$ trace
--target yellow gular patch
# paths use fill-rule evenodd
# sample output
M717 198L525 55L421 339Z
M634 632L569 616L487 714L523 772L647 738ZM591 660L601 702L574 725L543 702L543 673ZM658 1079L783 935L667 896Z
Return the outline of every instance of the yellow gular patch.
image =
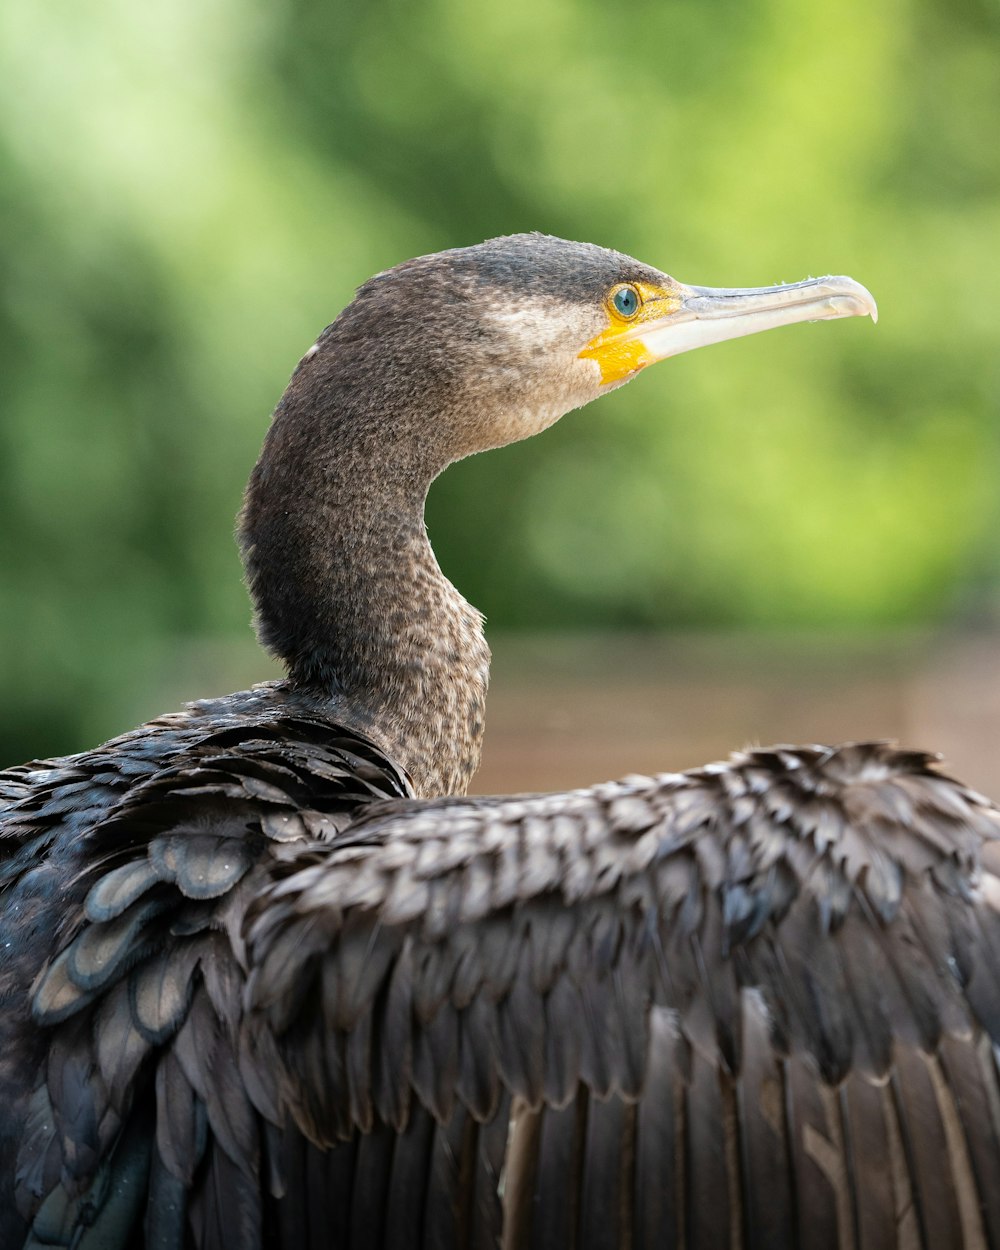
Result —
M644 323L661 320L679 307L681 302L680 294L667 288L641 283L630 283L641 299L636 312L630 317L623 316L614 306L612 299L617 287L610 292L606 304L609 322L608 327L588 343L578 354L580 358L595 360L600 368L602 385L625 380L649 364L654 363L657 358L646 346L642 337L642 327Z
M595 360L599 364L602 385L623 380L654 361L654 357L648 352L641 338L623 339L621 330L613 327L591 340L579 354L580 358Z

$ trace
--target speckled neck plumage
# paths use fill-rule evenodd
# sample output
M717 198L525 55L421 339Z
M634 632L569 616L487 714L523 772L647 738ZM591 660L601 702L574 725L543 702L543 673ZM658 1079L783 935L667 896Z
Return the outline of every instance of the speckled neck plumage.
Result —
M378 387L345 398L337 378L336 356L308 357L300 365L278 407L261 456L249 483L240 529L250 589L255 602L261 641L286 664L292 684L323 702L331 716L372 738L409 772L417 795L464 794L480 760L490 656L479 612L469 605L441 572L427 538L423 516L427 488L440 469L440 456L408 432L402 415L384 411L372 420Z

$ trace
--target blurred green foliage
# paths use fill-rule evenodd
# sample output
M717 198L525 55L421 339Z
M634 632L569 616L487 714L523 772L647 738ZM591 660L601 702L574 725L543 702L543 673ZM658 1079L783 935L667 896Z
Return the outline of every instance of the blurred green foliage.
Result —
M827 271L852 273L877 294L882 321L801 327L680 357L537 439L457 466L433 490L428 519L442 566L497 629L505 626L876 625L933 619L995 594L1000 228L1000 8L995 0L849 0L818 6L791 0L637 0L624 8L593 0L507 0L503 3L294 0L108 0L101 6L7 0L0 11L0 534L0 756L77 749L127 724L182 648L199 639L237 647L249 618L230 529L242 486L285 378L298 357L368 274L414 254L532 228L620 247L695 284L755 285Z

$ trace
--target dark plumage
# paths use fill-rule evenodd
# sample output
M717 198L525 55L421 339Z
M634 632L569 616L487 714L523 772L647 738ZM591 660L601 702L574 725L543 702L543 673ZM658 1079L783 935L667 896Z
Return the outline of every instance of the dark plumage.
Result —
M618 254L533 235L414 261L371 281L300 365L280 403L240 524L263 639L288 662L290 680L191 707L82 755L0 773L0 1099L0 1246L100 1248L474 1246L920 1247L1000 1245L1000 1086L993 1050L1000 1040L1000 812L938 771L929 757L876 744L753 751L695 772L612 782L569 794L463 799L478 754L488 658L477 615L441 576L422 532L422 499L431 478L457 456L531 433L662 355L709 340L692 311L743 298L685 287ZM817 313L873 310L844 279L745 298ZM617 327L609 299L623 282L657 310Z

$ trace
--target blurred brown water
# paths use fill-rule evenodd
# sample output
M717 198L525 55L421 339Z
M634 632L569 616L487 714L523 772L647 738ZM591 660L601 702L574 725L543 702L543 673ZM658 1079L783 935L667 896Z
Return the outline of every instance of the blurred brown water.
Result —
M494 656L483 763L472 790L477 793L564 789L634 773L673 771L719 759L748 744L836 742L865 738L888 739L942 753L949 771L1000 800L1000 633L938 634L911 632L877 635L712 633L693 635L490 635ZM249 645L244 649L190 648L155 691L145 691L133 719L140 719L191 698L238 687L275 674Z
M744 746L777 743L833 743L862 738L888 739L942 753L948 770L1000 800L1000 635L943 636L895 635L876 639L800 636L711 635L694 636L503 639L496 643L484 762L473 787L479 793L574 787L633 772L646 773L686 768L723 757Z

